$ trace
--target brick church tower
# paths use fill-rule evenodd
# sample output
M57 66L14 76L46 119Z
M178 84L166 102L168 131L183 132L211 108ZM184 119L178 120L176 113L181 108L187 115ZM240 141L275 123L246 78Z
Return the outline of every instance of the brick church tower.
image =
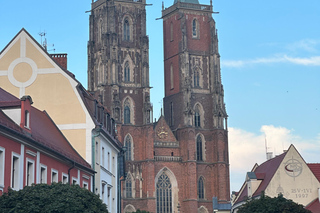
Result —
M122 182L122 193L121 212L133 212L138 209L156 213L190 213L199 212L203 213L230 209L230 200L227 119L220 73L220 57L218 51L218 42L215 22L212 17L212 0L209 5L200 5L198 0L173 0L173 5L168 8L162 8L164 47L164 64L165 82L164 115L159 118L157 122L152 123L152 105L150 101L149 70L149 44L146 32L146 0L97 0L92 3L90 19L90 38L88 44L88 88L111 112L117 123L118 134L119 140L128 148L125 154L127 178Z
M98 0L92 3L90 19L90 30L88 46L88 91L94 91L99 101L112 111L112 116L118 123L136 125L143 125L151 122L152 108L150 101L149 70L149 40L146 34L146 19L145 0L126 0L122 1L112 0Z

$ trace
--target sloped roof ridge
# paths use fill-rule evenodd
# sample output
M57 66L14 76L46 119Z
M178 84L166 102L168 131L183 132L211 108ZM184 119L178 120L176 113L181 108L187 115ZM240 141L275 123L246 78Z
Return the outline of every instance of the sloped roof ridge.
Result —
M24 28L22 28L13 38L2 50L0 53L0 55L4 52L13 41L23 32L25 32L28 36L29 37L38 45L41 49L50 59L51 60L63 71L69 76L73 79L78 83L81 83L75 78L75 74L74 74L70 71L64 68L52 58L50 54L46 51L45 50L31 34Z
M320 163L307 163L307 165L311 171L320 183Z
M272 163L280 158L284 159L282 158L285 156L286 152L283 153L272 158L266 161L259 165L258 163L256 169L267 164L268 164Z
M275 173L279 167L287 152L285 152L273 158L266 161L256 168L255 172L258 173L265 173L265 174L264 178L259 186L253 195L253 196L257 196L261 194L262 190L263 192L269 184ZM267 171L269 172L266 172Z

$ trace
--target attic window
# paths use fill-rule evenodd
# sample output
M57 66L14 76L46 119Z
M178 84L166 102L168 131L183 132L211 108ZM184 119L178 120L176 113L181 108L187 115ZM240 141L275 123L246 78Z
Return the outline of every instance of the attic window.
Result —
M28 110L25 110L25 122L24 123L26 128L30 128L30 114Z

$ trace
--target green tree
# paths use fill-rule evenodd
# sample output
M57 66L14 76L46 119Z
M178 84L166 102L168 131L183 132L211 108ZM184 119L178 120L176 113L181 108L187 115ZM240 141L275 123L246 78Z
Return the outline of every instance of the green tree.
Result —
M132 213L148 213L150 212L143 210L139 210L139 209L135 212Z
M298 204L292 201L285 198L284 198L282 194L279 194L278 197L271 198L271 197L266 196L263 194L260 199L254 199L247 202L247 203L240 207L238 213L311 213L311 211L304 209L303 205Z
M52 213L65 212L76 213L80 212L93 213L108 213L107 207L102 202L99 198L99 196L94 194L88 190L80 187L79 185L70 185L59 183L52 183L51 185L43 184L37 184L32 186L28 186L24 187L24 189L17 191L10 189L0 197L0 212L6 213L10 212L15 213Z

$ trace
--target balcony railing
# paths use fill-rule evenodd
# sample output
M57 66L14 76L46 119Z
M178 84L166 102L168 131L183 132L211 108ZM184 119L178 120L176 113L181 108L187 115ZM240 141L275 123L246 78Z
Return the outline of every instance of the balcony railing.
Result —
M154 156L154 160L156 161L160 161L175 162L181 162L182 160L182 158L181 157L171 156Z
M154 146L157 147L179 147L179 142L168 142L154 141Z

